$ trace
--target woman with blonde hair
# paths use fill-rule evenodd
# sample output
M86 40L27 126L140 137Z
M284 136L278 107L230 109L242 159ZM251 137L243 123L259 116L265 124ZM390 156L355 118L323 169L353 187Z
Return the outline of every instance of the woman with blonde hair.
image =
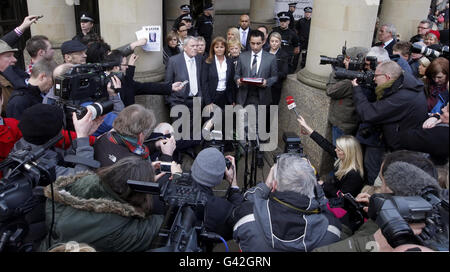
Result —
M326 198L335 198L340 196L340 192L344 194L349 193L355 198L361 191L364 185L363 177L364 175L362 150L359 142L355 137L348 135L342 136L336 140L336 146L333 145L322 136L311 128L306 122L303 117L300 116L298 120L301 128L301 133L305 135L309 135L317 144L335 158L337 159L334 165L335 169L333 180L328 180L323 183L323 187Z
M227 30L227 43L231 41L232 40L236 40L240 41L240 34L238 28L234 27L232 27ZM241 50L245 48L241 44L240 46Z

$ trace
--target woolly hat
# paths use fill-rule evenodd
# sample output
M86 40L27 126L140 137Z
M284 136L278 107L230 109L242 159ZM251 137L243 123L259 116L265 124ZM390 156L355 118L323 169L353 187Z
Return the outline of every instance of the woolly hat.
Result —
M22 115L18 127L21 131L24 139L31 144L40 145L44 144L61 132L63 125L63 119L64 117L62 109L54 105L42 104L39 103L25 110Z
M438 41L440 40L440 32L436 30L430 30L426 33L428 34L430 33L435 35Z
M430 186L438 192L442 191L441 190L437 181L432 177L424 171L416 166L402 161L392 163L387 169L383 175L386 185L393 191L395 196L415 196L420 195L421 190L422 190L426 187Z
M194 180L198 183L205 186L209 187L213 187L219 184L223 179L225 171L226 165L224 155L216 148L211 147L203 150L198 154L191 168L191 175Z

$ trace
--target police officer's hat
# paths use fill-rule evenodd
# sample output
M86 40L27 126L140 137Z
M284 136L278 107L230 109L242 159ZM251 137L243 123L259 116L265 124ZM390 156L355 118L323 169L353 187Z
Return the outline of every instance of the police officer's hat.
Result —
M204 6L204 10L214 10L214 8L212 4L207 4Z
M187 14L183 16L182 15L181 20L189 21L192 21L192 18L190 14Z
M186 12L190 12L190 6L186 4L182 5L180 7L181 10Z
M288 12L279 12L277 15L279 20L282 21L290 20L290 16L289 16Z
M305 13L312 13L312 7L305 7L304 10Z
M291 7L296 7L297 3L298 2L294 2L292 3L288 3L288 6Z
M80 18L80 21L83 22L93 22L96 21L92 18L94 17L92 16L88 13L86 12L83 12Z

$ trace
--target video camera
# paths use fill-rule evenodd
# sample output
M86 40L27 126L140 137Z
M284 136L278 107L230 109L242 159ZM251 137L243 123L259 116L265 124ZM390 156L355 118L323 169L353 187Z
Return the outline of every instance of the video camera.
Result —
M72 112L76 113L78 119L83 118L87 113L89 107L93 114L93 120L97 117L108 113L113 110L113 102L109 100L109 95L107 91L107 86L113 76L117 76L122 80L124 76L120 73L111 73L106 76L105 72L115 66L120 66L120 64L114 63L97 63L93 64L87 64L77 65L64 75L56 77L54 87L55 94L59 99L58 104L61 105L66 115L67 129L73 129L72 118ZM93 104L87 107L80 106L85 102L93 102Z
M344 68L339 67L335 67L335 78L338 79L347 79L352 80L356 78L358 83L359 84L365 86L369 88L374 88L374 80L375 70L367 71L363 72L359 71L354 71L348 70Z
M375 194L370 197L369 210L368 214L371 219L374 220L381 229L382 233L390 245L394 248L404 244L418 244L440 251L448 251L449 247L449 236L448 200L441 200L433 189L426 188L423 192L422 196L414 196L402 197L383 194ZM420 235L415 235L408 223L426 223L425 227Z
M333 58L322 55L320 55L320 65L325 65L330 64L335 68L339 67L341 68L345 68L344 60L348 57L346 43L345 44L342 49L342 54L337 56L336 58ZM366 60L371 61L371 59L364 59L364 55L360 53L361 54L358 54L356 59L350 59L348 67L348 70L355 71L360 71L364 70L365 66L365 62Z
M416 53L421 54L430 59L431 61L436 58L440 57L444 57L448 59L449 59L450 56L449 51L449 46L444 46L439 50L434 49L430 47L418 45L419 44L413 44L410 50L412 54L413 53Z
M61 133L47 143L37 149L33 150L28 145L28 147L10 154L7 159L0 164L0 169L6 174L0 181L0 233L1 237L0 244L0 252L4 250L17 251L31 251L32 245L22 243L28 231L25 216L42 201L33 193L33 189L38 185L45 186L53 182L56 178L55 168L59 160L56 152L48 150L53 146L62 138Z
M166 204L167 210L165 217L158 234L152 242L150 251L161 252L198 252L205 251L205 247L202 241L209 240L220 241L221 237L214 233L207 232L203 226L204 210L208 199L205 193L195 186L189 173L183 173L180 177L172 181L168 180L161 184L155 183L136 181L127 181L127 184L135 191L155 195L159 195L160 199Z

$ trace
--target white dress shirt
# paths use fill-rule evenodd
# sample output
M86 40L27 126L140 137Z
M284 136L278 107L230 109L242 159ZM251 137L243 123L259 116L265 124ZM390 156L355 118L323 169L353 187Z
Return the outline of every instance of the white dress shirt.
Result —
M226 81L227 65L226 58L224 58L222 63L220 63L216 55L215 58L216 66L218 73L218 85L216 91L218 91L220 92L225 90L226 88Z
M187 68L189 76L189 81L190 91L189 96L195 96L198 92L197 73L197 68L196 64L195 57L190 58L184 51L184 56L186 63Z
M259 53L256 54L257 62L257 69L256 74L258 74L262 58L262 51L264 50L260 50ZM255 53L252 50L251 52L252 56L251 54L250 67L250 71L251 69Z

